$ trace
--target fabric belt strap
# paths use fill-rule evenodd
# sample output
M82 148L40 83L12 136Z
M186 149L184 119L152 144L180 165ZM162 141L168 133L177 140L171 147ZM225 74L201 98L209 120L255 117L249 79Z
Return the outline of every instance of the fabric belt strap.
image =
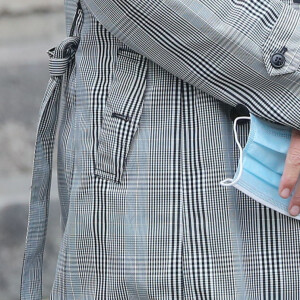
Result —
M42 273L43 255L45 243L48 219L48 212L50 196L53 151L59 112L60 101L63 76L74 57L75 52L80 40L78 37L67 37L57 48L53 48L48 51L50 59L49 65L50 77L40 109L39 116L35 147L33 174L32 180L26 240L25 251L23 259L23 263L21 287L21 299L42 299Z
M58 121L63 78L63 76L73 64L75 55L80 39L78 36L72 36L79 16L83 16L80 12L81 7L79 2L69 37L65 38L58 46L50 49L47 52L49 56L49 66L50 78L40 107L35 146L31 191L25 247L22 270L20 292L20 300L42 300L42 276L43 256L44 252L47 228L52 172L53 151L57 125Z

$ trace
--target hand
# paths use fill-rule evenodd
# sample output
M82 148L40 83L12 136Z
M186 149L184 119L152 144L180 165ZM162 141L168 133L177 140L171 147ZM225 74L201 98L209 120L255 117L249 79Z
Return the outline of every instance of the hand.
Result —
M291 215L296 216L300 213L300 186L295 186L297 181L300 174L300 131L292 129L292 134L290 146L286 157L284 170L281 179L279 189L279 193L282 198L288 198L295 187L296 187L295 193L292 198L289 204L288 208Z

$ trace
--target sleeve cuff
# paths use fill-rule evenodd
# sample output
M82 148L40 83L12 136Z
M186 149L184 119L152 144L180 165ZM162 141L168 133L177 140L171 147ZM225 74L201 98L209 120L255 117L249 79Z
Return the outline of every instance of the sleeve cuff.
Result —
M273 26L263 46L263 58L267 72L270 76L281 75L295 72L299 68L300 64L300 13L291 6L283 3L283 7L281 11L277 20ZM285 47L287 48L286 52L283 54L285 58L285 62L282 67L277 68L272 65L271 60L272 55L277 52L279 52Z

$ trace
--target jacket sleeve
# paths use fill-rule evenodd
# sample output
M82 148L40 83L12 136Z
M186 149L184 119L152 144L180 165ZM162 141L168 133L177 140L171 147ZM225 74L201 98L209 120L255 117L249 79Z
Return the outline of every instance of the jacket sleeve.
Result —
M86 4L87 8L104 27L132 49L148 58L179 78L204 91L221 101L233 106L240 104L247 106L250 112L260 117L300 130L300 13L291 6L279 0L258 0L252 1L238 0L81 0ZM271 63L271 55L282 50L285 46L285 64L280 68L273 67Z

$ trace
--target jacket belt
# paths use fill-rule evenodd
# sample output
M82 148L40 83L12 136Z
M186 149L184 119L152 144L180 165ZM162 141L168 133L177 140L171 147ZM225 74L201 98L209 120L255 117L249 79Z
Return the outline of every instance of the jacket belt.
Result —
M75 37L68 37L60 43L58 47L48 50L50 78L40 107L37 132L36 137L32 180L31 191L25 248L22 271L20 296L22 300L34 299L38 300L42 300L42 273L43 255L45 243L48 219L48 213L50 194L52 171L52 162L53 152L56 130L58 119L63 76L68 69L72 64L80 38Z

